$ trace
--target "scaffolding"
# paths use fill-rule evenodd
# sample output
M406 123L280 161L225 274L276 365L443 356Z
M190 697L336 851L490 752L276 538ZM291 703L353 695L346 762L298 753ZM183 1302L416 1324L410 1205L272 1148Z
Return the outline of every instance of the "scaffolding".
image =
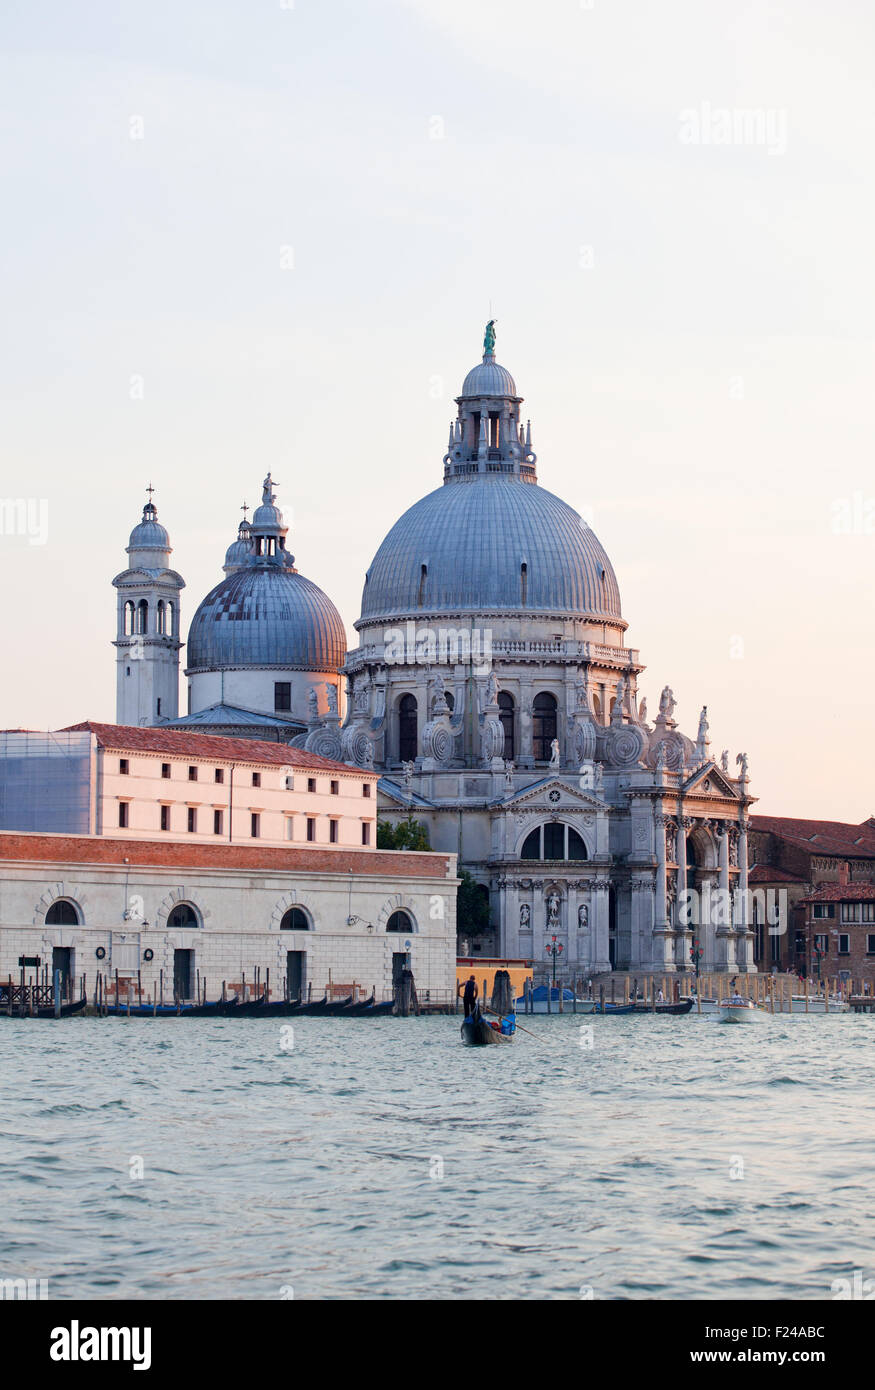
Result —
M0 732L0 830L22 832L88 834L90 829L91 795L91 752L92 736L89 731L51 732Z

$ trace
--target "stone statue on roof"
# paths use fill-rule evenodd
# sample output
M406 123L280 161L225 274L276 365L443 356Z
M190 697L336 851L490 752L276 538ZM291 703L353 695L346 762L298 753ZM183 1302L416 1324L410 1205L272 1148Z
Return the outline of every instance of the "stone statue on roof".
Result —
M495 319L490 319L486 326L484 340L484 350L485 354L494 354L496 337L494 327L495 323Z

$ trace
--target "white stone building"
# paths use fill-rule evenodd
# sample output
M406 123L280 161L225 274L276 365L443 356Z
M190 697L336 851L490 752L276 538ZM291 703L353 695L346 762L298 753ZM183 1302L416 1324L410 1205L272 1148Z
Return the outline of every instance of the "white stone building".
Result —
M28 982L56 969L79 984L83 975L90 998L99 970L113 988L117 971L122 1001L141 987L144 999L195 998L199 985L213 999L254 984L256 971L273 998L313 996L355 984L364 993L390 998L394 976L406 965L413 969L420 998L445 1002L453 996L455 976L455 861L452 855L307 847L291 848L0 832L0 980L18 982L23 970Z
M693 737L678 729L673 691L664 685L655 718L649 718L639 684L644 667L627 640L616 575L602 545L573 508L538 485L532 435L513 376L495 360L494 325L488 325L483 358L465 377L443 460L443 484L409 509L389 531L366 573L356 649L345 654L346 700L338 690L343 626L328 598L292 572L270 476L251 527L244 523L226 558L226 577L199 608L189 634L187 662L192 712L173 727L206 727L279 740L380 775L378 805L388 821L412 814L427 825L433 847L456 854L488 898L492 927L463 949L543 961L554 939L573 972L684 970L697 949L702 969L732 971L753 969L747 886L747 835L750 798L746 756L712 758L707 713L703 708Z
M689 968L691 948L702 950L701 968L732 972L753 970L747 899L747 757L712 759L706 709L702 711L695 740L679 731L671 689L666 685L652 723L637 689L642 667L637 649L627 647L617 577L595 534L569 505L538 486L530 423L523 424L520 395L509 372L495 362L492 326L488 326L483 359L465 378L443 463L443 485L410 508L389 532L367 571L359 621L360 646L346 655L347 717L333 755L381 770L380 805L388 820L413 814L427 825L433 847L454 852L489 895L492 929L478 944L484 953L543 960L555 937L572 972L593 975L613 968L665 972Z

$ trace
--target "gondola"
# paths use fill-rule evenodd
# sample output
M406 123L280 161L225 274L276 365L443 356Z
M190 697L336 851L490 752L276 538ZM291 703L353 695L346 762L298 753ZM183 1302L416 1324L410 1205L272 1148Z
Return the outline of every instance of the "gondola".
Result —
M395 1002L393 998L392 1000L378 1002L373 1004L362 1012L362 1016L366 1016L370 1017L387 1015L391 1014L395 1007Z
M219 1000L196 1004L188 1002L158 1004L148 1003L103 1005L101 1012L107 1016L151 1018L149 1017L173 1017L182 1016L219 1017L236 1014L239 1010L239 1002L236 995L229 1000Z
M479 1004L475 1004L472 1014L463 1020L461 1027L461 1039L464 1044L471 1046L507 1043L512 1041L513 1035L502 1033L482 1016Z
M322 1012L331 1016L348 1013L354 997L351 995L341 1000L332 1001L327 1004Z
M264 1000L260 1008L248 1016L267 1017L286 1017L295 1015L302 1012L303 1006L300 1000L288 1001L281 1000L275 1001Z
M297 1011L304 1015L318 1015L324 1013L329 1003L327 996L324 996L321 1000L315 1001L308 1001Z
M372 994L368 999L351 1004L343 1011L345 1016L353 1015L358 1016L373 1011L375 1002L375 994Z
M62 1003L60 1007L60 1018L69 1017L79 1013L86 1007L87 999L83 997L70 1003ZM54 1005L39 1006L32 1016L44 1019L52 1019L56 1017ZM31 1016L25 1012L24 1017ZM17 1016L14 1010L13 1016Z
M635 1003L623 1004L617 1004L605 1003L597 1005L594 1012L602 1014L632 1014L639 1011Z
M655 1006L655 1013L679 1016L689 1013L693 1006L692 998L677 1002L669 1002L657 1003Z
M236 1016L256 1016L263 1015L268 1002L266 994L262 994L256 999L250 1000L243 1002L238 1002L234 1011Z

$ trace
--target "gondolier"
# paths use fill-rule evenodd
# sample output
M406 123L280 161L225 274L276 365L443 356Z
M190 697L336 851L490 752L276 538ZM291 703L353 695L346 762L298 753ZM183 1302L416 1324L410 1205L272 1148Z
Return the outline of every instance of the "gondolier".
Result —
M466 982L464 986L463 996L464 1008L464 1017L466 1018L473 1014L478 996L478 990L475 977L473 973Z

